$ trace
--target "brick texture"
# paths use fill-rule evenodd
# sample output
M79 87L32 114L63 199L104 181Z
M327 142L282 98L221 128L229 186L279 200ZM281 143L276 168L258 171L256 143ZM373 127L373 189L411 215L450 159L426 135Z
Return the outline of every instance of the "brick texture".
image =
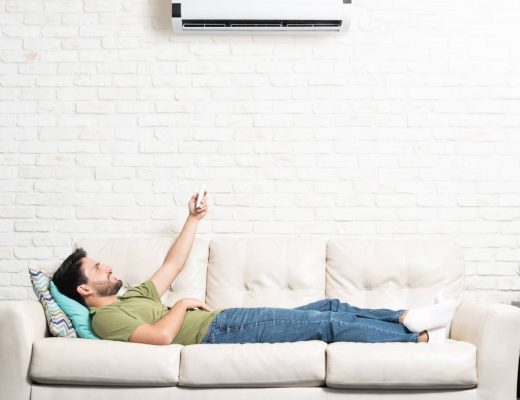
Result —
M26 267L45 265L54 270L69 253L73 242L84 237L100 237L178 234L187 213L187 201L204 181L210 193L210 212L200 225L199 234L305 234L367 238L443 237L454 241L464 249L469 297L505 303L520 299L520 278L516 273L520 260L520 3L516 0L478 1L354 0L351 29L343 35L219 35L177 36L172 33L167 0L0 0L0 300L34 298Z

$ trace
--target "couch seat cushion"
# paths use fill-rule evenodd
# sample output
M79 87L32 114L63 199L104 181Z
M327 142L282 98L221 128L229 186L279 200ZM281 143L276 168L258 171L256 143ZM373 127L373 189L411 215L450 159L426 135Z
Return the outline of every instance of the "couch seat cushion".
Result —
M225 344L199 344L182 347L179 386L214 387L278 387L301 386L323 386L325 379L325 352L327 344L321 340L278 343L247 343Z
M54 384L106 385L141 386L174 386L178 383L179 361L182 345L173 344L162 346L116 341L73 338L48 337L34 341L29 375L31 379L39 383Z
M446 343L409 343L399 342L377 343L339 342L329 344L327 348L327 372L326 383L328 387L343 388L388 388L411 389L417 388L424 389L457 389L472 388L477 385L476 347L471 343L446 339Z

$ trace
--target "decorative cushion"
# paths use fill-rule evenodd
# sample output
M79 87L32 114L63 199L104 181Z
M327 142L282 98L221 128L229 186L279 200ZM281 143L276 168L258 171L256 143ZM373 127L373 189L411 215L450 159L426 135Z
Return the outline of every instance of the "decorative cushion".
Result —
M58 305L52 296L49 289L51 278L43 272L35 269L29 268L30 277L33 289L38 299L43 306L47 322L50 332L53 336L70 337L78 337L72 323L65 313Z
M52 280L50 282L50 293L58 305L65 313L69 317L72 322L78 336L82 338L93 339L100 339L92 330L90 314L88 308L84 306L75 300L63 295L56 286Z

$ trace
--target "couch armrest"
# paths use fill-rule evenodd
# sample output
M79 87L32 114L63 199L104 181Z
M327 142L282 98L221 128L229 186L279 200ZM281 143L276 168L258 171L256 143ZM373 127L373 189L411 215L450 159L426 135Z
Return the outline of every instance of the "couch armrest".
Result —
M450 339L465 341L474 344L477 348L478 397L482 400L494 400L498 399L516 400L516 385L520 347L520 310L514 306L496 303L488 303L466 300L461 303L456 312L451 325Z
M28 375L29 366L31 358L33 341L49 335L46 319L42 305L37 301L26 300L24 301L7 301L0 303L0 366L0 399L19 400L29 400L32 383Z

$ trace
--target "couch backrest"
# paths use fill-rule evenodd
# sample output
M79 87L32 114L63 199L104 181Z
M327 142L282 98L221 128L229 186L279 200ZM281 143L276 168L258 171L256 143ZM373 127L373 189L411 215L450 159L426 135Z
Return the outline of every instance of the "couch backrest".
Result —
M207 302L210 306L226 308L231 307L296 307L325 297L326 269L326 240L305 236L273 236L255 236L215 237L210 243L207 283Z
M294 307L324 298L338 298L353 305L372 308L383 307L396 309L432 303L434 294L442 288L448 298L461 298L464 290L464 262L461 250L451 242L438 240L369 240L338 238L328 239L310 236L253 235L231 236L214 236L210 239L196 239L184 268L162 298L164 304L171 306L179 299L185 297L199 298L214 308L245 307ZM112 266L115 275L123 280L124 285L120 293L150 278L161 265L175 238L168 237L85 239L76 243L74 247L83 247L90 257Z
M137 285L150 278L162 264L175 239L171 237L133 237L131 238L97 239L84 239L75 243L74 247L81 247L86 250L89 257L107 264L113 268L113 274L124 282L119 294L123 293L129 288ZM163 303L168 306L173 306L178 299L188 297L204 300L206 289L206 274L208 261L209 239L196 238L194 242L188 259L184 267L172 284L162 297Z
M465 281L465 268L462 250L451 242L443 240L420 239L414 240L367 240L338 238L327 241L327 279L326 294L328 298L339 298L359 307L372 308L386 308L397 309L432 304L435 294L441 289L446 298L461 299L464 293Z

